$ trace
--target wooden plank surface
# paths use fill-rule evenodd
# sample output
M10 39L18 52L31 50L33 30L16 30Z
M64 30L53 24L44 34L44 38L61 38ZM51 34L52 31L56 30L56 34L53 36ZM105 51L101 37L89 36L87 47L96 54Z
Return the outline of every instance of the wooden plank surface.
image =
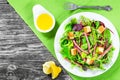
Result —
M0 0L0 3L7 3L7 0Z
M0 80L51 80L51 77L47 75L44 74L42 70L42 64L47 61L51 60L55 61L60 67L60 65L53 57L50 53L38 39L30 29L19 16L14 10L7 2L6 0L0 0ZM71 80L71 79L65 71L63 70L62 72L56 80Z

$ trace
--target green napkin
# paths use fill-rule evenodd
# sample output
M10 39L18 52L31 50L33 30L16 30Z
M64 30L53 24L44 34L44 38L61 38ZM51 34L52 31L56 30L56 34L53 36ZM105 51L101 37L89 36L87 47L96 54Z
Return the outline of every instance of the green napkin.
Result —
M8 0L8 1L10 4L16 11L21 17L28 25L36 35L42 42L44 44L54 57L55 57L54 48L54 38L57 30L61 23L68 17L76 13L83 12L93 12L98 13L104 16L110 20L113 23L117 30L120 35L120 28L119 30L120 22L120 9L119 0ZM53 14L56 20L56 24L54 29L51 32L47 33L41 33L37 31L35 27L33 22L33 18L32 7L37 4L40 4L49 11ZM108 71L101 75L95 77L89 78L79 77L74 75L70 73L69 73L73 80L119 80L120 70L119 65L120 67L120 56L119 56L116 62L112 68L108 70ZM84 10L80 9L73 11L68 11L63 8L64 3L69 1L69 2L73 2L79 5L99 5L103 6L104 5L108 5L112 6L113 10L109 12L102 10Z

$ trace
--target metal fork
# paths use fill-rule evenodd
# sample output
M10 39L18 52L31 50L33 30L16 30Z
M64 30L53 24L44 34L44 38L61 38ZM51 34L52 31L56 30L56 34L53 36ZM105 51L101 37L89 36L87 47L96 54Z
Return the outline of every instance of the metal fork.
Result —
M64 4L65 9L70 10L83 9L90 9L103 10L109 11L112 10L112 7L108 5L106 6L79 6L73 3L69 2L68 2Z

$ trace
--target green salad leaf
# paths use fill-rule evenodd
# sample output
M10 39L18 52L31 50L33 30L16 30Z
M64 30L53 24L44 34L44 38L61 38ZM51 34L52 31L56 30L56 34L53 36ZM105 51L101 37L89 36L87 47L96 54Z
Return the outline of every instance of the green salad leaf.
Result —
M88 48L87 43L83 44L82 43L81 48L85 50Z
M72 24L77 24L77 19L75 18L74 17L71 21Z
M100 25L100 21L95 21L95 26L97 30Z
M104 32L104 38L109 41L111 37L110 30L108 29L107 28Z
M70 59L71 57L70 48L69 48L66 46L65 46L60 50L62 51L60 51L64 58L66 58Z
M91 26L92 23L90 19L83 16L81 16L81 21L84 26Z
M86 58L87 56L87 54L83 52L81 53L82 55L81 56L82 58Z
M72 30L72 23L71 22L69 23L65 26L65 32L73 31Z

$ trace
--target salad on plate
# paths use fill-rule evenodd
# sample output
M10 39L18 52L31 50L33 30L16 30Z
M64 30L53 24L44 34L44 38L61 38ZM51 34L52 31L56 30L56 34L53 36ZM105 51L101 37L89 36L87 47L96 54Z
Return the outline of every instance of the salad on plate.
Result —
M109 63L113 54L114 49L115 50L112 44L111 38L111 34L115 34L109 29L108 29L102 21L94 20L92 20L84 16L81 16L79 21L77 18L72 18L70 22L65 26L64 33L60 39L60 48L61 46L60 52L62 56L63 56L65 60L69 61L73 66L76 65L80 67L81 67L82 70L86 71L88 69L100 69L104 70L105 69L103 65Z

